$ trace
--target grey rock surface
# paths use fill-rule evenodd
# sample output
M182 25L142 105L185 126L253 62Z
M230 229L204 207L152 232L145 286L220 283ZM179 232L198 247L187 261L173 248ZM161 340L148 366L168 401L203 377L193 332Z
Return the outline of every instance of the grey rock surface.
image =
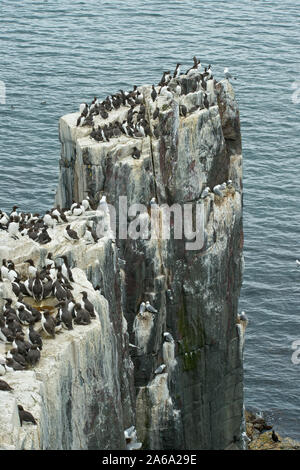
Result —
M125 283L124 308L131 342L141 349L132 349L131 355L135 366L135 385L137 393L137 430L143 437L144 447L152 449L223 449L240 437L243 426L243 335L237 319L237 309L243 269L242 186L242 164L239 110L231 84L226 79L215 85L210 81L210 109L203 108L203 91L195 91L194 81L183 76L181 83L183 90L190 93L171 100L160 95L154 104L150 100L151 87L141 87L151 128L156 124L151 118L153 110L159 105L159 139L153 136L140 139L124 137L98 144L86 135L86 130L78 129L74 126L78 114L64 116L60 121L60 133L62 144L61 172L57 200L62 205L70 203L72 198L81 199L89 190L94 195L103 192L108 196L108 201L118 207L118 196L127 196L129 205L135 202L149 205L150 198L155 197L159 205L199 201L202 190L231 179L234 189L225 189L223 200L212 194L203 201L206 210L205 245L201 250L187 251L184 240L118 240L119 256L127 261L124 270ZM160 377L154 377L153 372L163 360L162 332L168 329L175 339L176 366ZM139 306L142 300L149 300L159 311L158 315L147 314L144 318L136 318ZM134 145L141 150L141 158L135 161L130 155ZM182 103L187 107L188 113L186 117L179 116L179 107ZM169 289L173 293L170 301Z
M226 449L234 443L242 448L241 434L244 429L243 394L243 347L245 327L238 322L237 311L243 271L242 182L242 163L239 112L232 87L226 79L210 90L210 109L203 108L203 91L197 89L194 79L181 77L181 85L186 95L176 96L172 100L160 95L154 105L150 98L151 86L142 86L147 116L152 130L158 125L159 137L131 138L124 136L100 144L88 136L92 128L75 126L79 113L68 114L60 119L59 132L62 147L59 184L55 202L68 208L73 200L81 201L88 193L99 199L103 192L118 211L119 196L126 196L129 204L140 203L149 208L150 199L155 196L162 219L161 204L199 203L205 210L205 244L196 250L187 250L186 239L162 239L159 226L157 239L146 240L116 239L116 243L106 237L90 248L63 245L58 235L56 245L47 251L66 251L78 269L78 283L95 292L92 288L101 283L101 294L94 292L96 306L101 311L100 322L93 322L90 328L65 334L57 348L49 343L49 357L45 357L29 381L38 398L31 406L39 421L39 426L24 437L16 422L16 400L10 397L9 427L15 431L8 440L4 424L0 445L8 447L14 445L18 448L93 448L104 449L125 448L123 430L135 424L138 438L146 449ZM211 194L203 200L199 197L206 186L211 188L231 178L234 188L224 190L224 198ZM158 310L158 314L147 312L142 316L137 315L141 302L148 300ZM26 258L35 256L41 261L47 252L26 244ZM123 120L129 108L124 106L109 114L109 121ZM174 344L163 342L164 331L172 333ZM140 148L141 156L136 160L131 157L133 146ZM161 110L155 123L151 116L157 104ZM185 118L179 113L182 103L187 107L188 113ZM16 245L13 258L25 259ZM153 373L163 363L167 365L161 375ZM47 372L53 368L53 380L47 380ZM98 116L95 123L101 125L105 122ZM147 222L147 212L139 217Z

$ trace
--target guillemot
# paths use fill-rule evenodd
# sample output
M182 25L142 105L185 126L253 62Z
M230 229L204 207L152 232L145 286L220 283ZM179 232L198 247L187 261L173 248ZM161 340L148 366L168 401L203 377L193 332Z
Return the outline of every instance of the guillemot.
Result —
M18 411L20 422L21 428L23 423L23 422L27 422L37 425L37 423L35 419L31 413L25 410L24 410L23 406L19 405L18 406Z

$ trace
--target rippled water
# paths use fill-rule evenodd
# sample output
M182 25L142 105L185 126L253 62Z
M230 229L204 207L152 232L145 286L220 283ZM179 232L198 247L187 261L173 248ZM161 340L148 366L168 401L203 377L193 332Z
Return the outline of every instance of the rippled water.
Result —
M133 85L158 82L163 70L175 67L177 60L189 67L193 54L199 56L204 64L211 63L216 77L222 77L223 66L229 66L239 79L234 84L240 106L242 127L244 166L244 219L246 268L240 306L249 316L245 353L245 382L246 406L265 411L270 416L279 432L300 440L300 426L298 422L299 402L300 366L291 363L291 343L300 337L299 294L300 269L296 269L295 258L300 258L299 245L300 220L299 213L299 129L300 105L292 101L292 83L300 81L299 52L300 28L299 1L230 0L226 1L207 0L149 1L114 0L110 2L65 0L56 1L2 0L0 4L0 78L6 85L6 105L0 105L0 156L1 168L0 207L7 210L15 203L26 209L41 211L52 206L57 181L60 147L57 130L59 116L77 110L79 102L91 100L94 94L101 98L121 88L127 89Z

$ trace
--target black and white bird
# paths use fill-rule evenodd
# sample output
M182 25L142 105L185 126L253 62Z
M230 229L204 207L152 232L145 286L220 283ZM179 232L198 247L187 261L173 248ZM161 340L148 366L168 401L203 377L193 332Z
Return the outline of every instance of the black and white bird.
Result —
M146 310L152 313L158 313L158 310L157 310L151 305L149 301L146 301L145 308L146 306Z
M36 272L36 275L32 283L32 294L33 298L37 301L41 301L43 298L44 291L44 287L42 282L40 279L39 274L40 273Z
M165 341L172 343L174 343L174 340L172 336L169 332L164 332L163 335Z
M245 312L243 310L239 316L238 314L238 318L241 322L242 321L248 322L248 318Z
M23 406L19 405L18 406L18 411L20 422L21 428L24 421L32 424L37 425L37 423L35 419L31 413L25 410L24 410Z
M33 277L35 277L37 272L37 268L36 268L32 259L27 259L29 260L24 260L26 261L24 262L29 264L28 273L29 271L29 277L35 278Z
M3 391L13 391L13 389L8 383L1 379L0 380L0 390Z
M63 264L61 265L61 269L62 275L68 279L69 281L74 282L74 281L71 269L69 265L67 256L65 255L63 255L59 257L62 259L63 259Z
M83 308L87 310L92 318L96 318L96 312L94 306L90 301L87 296L87 292L85 291L83 291L81 292L82 296L82 304Z
M58 315L59 319L61 322L63 327L68 330L73 330L73 319L72 314L69 310L67 301L61 301L59 304Z
M43 343L42 339L40 335L34 328L34 324L33 323L29 325L29 329L28 336L29 341L32 345L36 345L38 346L39 350L42 350Z
M70 228L70 224L69 226L68 224L64 231L64 235L66 239L73 242L78 241L79 241L79 238L77 232Z
M41 312L42 314L41 324L43 329L47 336L49 336L53 338L55 338L55 331L56 323L54 319L54 318L51 317L50 312L46 310L47 311Z
M213 192L218 196L223 198L224 196L221 189L221 185L219 183L217 186L216 184L213 188Z
M26 360L31 366L34 366L39 362L40 358L41 355L40 350L37 344L33 344L30 349L27 353Z
M76 317L74 321L77 324L83 325L87 325L91 323L90 314L85 308L84 309L80 303L76 303L74 307L74 311L76 312Z

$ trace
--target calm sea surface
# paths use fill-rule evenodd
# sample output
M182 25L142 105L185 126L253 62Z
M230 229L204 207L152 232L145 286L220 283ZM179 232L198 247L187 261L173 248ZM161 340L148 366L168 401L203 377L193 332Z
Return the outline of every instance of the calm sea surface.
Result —
M300 337L300 268L296 268L295 258L300 258L299 236L300 227L299 192L300 160L300 99L298 105L292 86L300 86L300 0L234 0L179 1L135 0L89 1L65 0L56 1L0 0L0 80L6 84L6 104L0 104L0 208L9 210L14 203L26 210L42 211L52 207L57 180L60 149L57 130L59 116L77 110L80 102L91 100L96 94L100 99L120 88L128 89L134 84L157 83L163 70L173 69L178 61L188 68L194 55L199 56L204 64L212 63L215 76L220 79L225 65L239 78L234 84L240 107L242 128L244 165L244 197L245 271L240 306L249 316L245 353L245 386L246 406L266 413L278 432L300 440L300 365L291 363L292 342Z

